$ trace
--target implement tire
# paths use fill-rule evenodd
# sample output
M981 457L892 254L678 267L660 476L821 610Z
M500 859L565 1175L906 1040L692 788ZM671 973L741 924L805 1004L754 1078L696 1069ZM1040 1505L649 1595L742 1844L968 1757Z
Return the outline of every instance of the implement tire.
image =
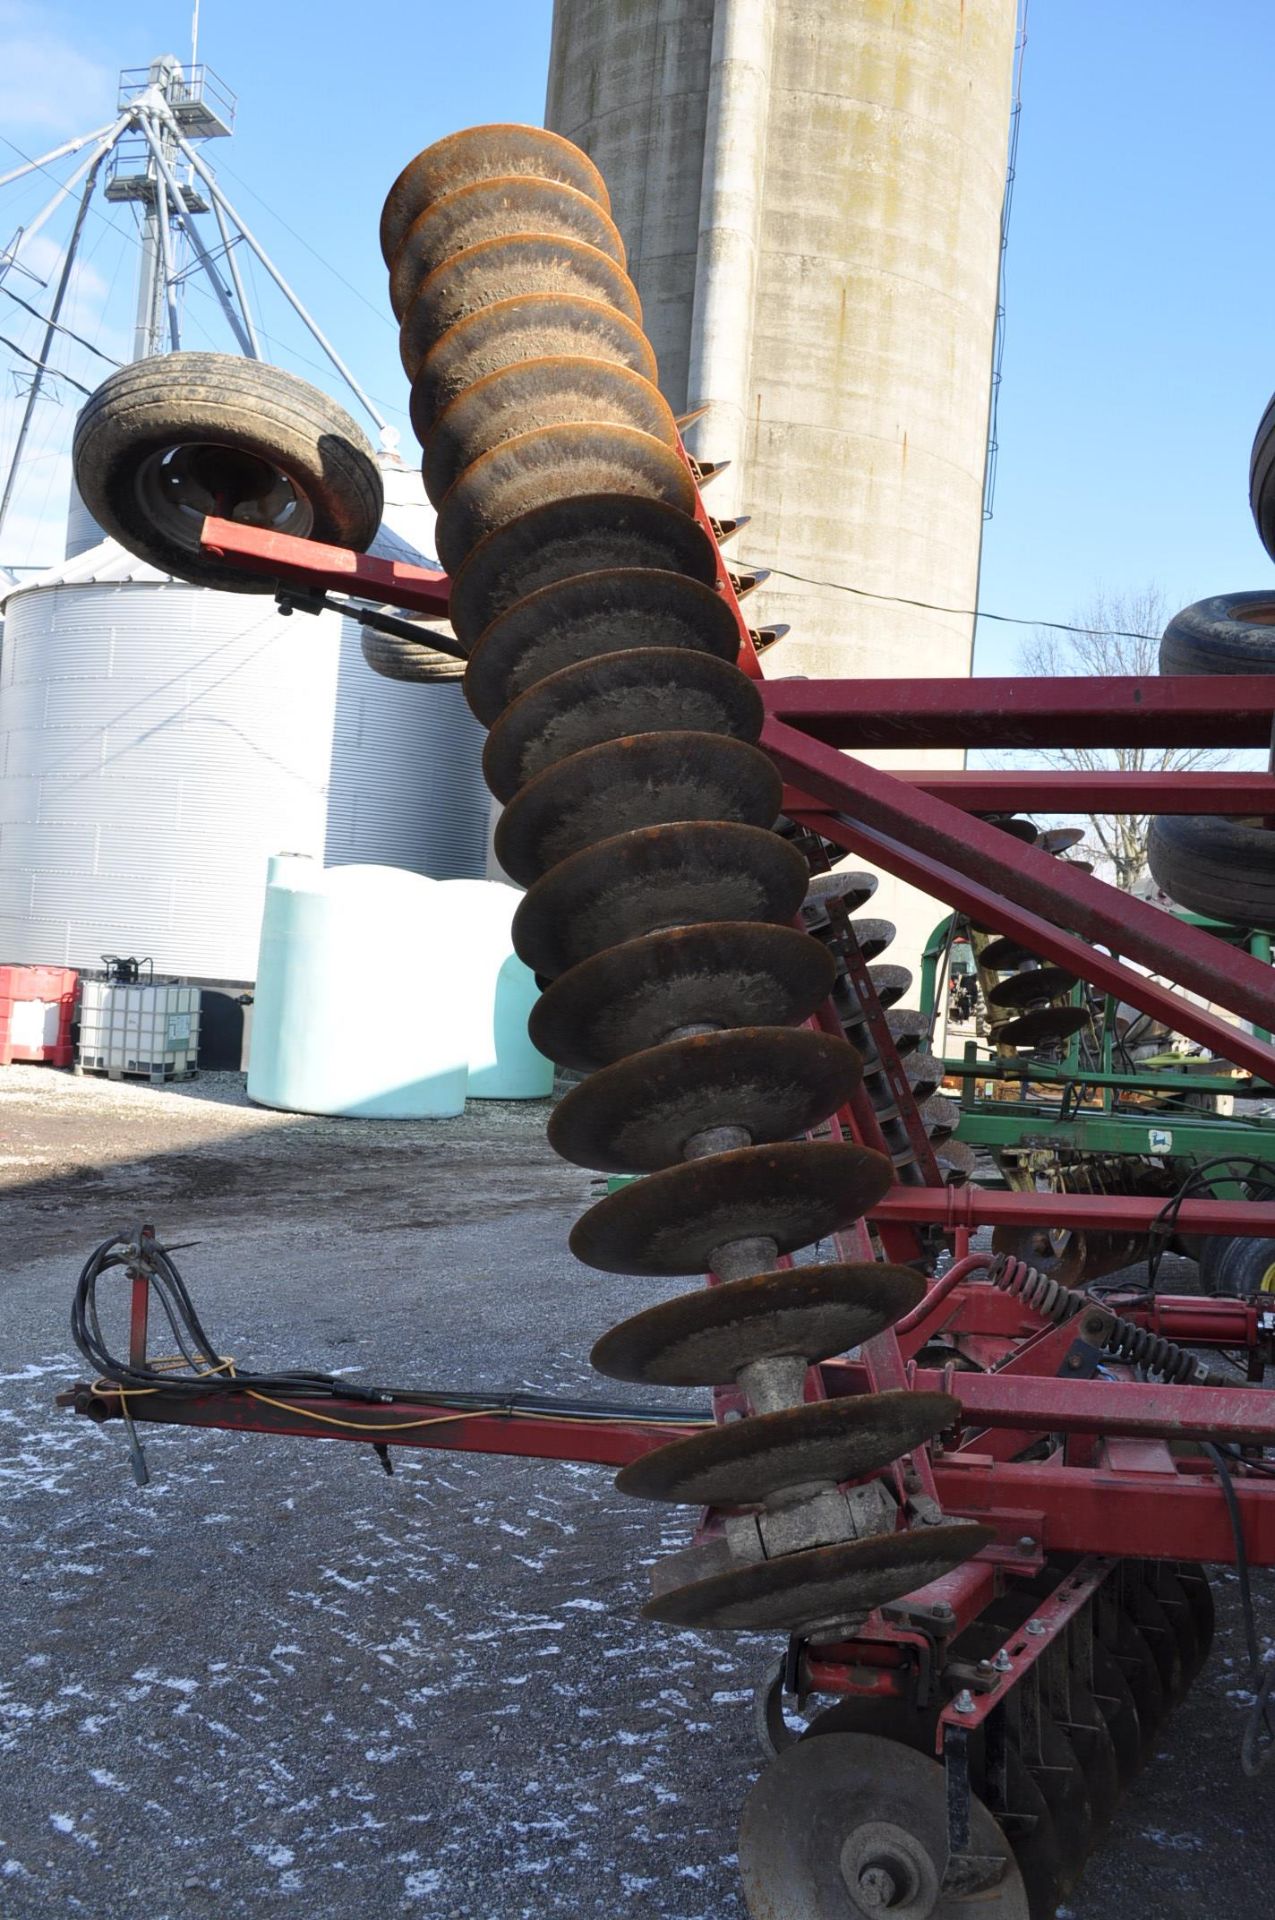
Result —
M1166 628L1160 644L1159 664L1160 674L1275 674L1275 588L1263 590L1217 595L1196 602L1173 616Z
M1250 469L1250 505L1260 538L1268 555L1275 561L1275 396L1271 397L1258 428L1252 450Z
M1154 880L1170 899L1188 910L1238 927L1275 931L1275 832L1253 823L1220 816L1161 815L1152 820L1147 859Z
M382 479L369 441L346 411L311 385L275 367L230 354L178 353L133 363L114 372L87 401L77 423L72 450L76 484L92 516L122 546L168 575L220 590L271 593L274 582L205 554L199 545L204 516L209 514L361 551L376 537L383 505Z
M420 643L364 627L361 636L361 646L365 662L375 672L388 679L413 683L459 682L464 674L467 662L430 647L428 643L429 629L423 629Z

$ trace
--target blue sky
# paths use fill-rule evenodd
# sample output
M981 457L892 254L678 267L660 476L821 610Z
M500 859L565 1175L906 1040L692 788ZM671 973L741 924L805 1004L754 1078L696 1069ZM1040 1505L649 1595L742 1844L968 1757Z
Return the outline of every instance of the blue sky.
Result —
M1160 582L1171 605L1271 579L1246 506L1247 461L1253 430L1275 379L1275 262L1270 244L1269 87L1275 64L1275 9L1257 0L1205 8L1189 0L1032 0L1008 279L1008 316L995 516L985 534L983 606L1032 618L1068 619L1098 587L1117 592ZM235 140L209 149L227 191L411 446L375 228L384 190L407 157L437 136L472 121L542 117L551 0L468 0L465 5L377 0L360 11L328 0L266 8L239 0L203 0L200 53L240 96ZM151 0L110 9L79 0L0 0L0 131L31 153L110 117L117 69L168 49L189 57L191 5ZM122 292L132 271L119 210L94 224L81 319L104 318L103 344L123 338ZM14 535L30 544L64 481L67 404L41 420L39 484ZM265 299L280 357L305 372L316 365L315 348ZM1017 638L1012 629L982 628L979 670L1009 670ZM0 194L0 241L40 201L42 184ZM226 344L192 294L187 345ZM0 331L26 343L11 311ZM0 145L0 173L14 160Z

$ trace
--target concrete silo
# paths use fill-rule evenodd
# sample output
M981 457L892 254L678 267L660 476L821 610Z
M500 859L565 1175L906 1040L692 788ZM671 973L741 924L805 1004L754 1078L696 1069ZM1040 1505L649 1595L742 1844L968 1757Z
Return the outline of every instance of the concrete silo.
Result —
M1016 8L1012 0L555 0L546 124L582 145L606 176L669 400L677 412L711 399L711 411L689 436L695 451L734 462L711 492L712 510L753 516L734 548L748 562L777 569L758 598L759 617L792 625L770 671L820 677L965 674L972 656L972 618L896 604L903 599L968 610L976 592ZM906 907L891 884L881 902L913 938L928 909ZM873 599L814 582L843 582Z

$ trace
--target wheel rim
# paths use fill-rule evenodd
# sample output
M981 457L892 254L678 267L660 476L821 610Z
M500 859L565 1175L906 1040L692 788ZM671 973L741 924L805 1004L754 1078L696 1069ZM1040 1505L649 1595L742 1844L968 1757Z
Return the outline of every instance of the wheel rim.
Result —
M314 512L310 500L292 477L259 455L216 442L186 442L154 450L138 466L134 483L136 500L152 529L183 551L199 553L204 518L214 516L300 538L309 538L314 526Z

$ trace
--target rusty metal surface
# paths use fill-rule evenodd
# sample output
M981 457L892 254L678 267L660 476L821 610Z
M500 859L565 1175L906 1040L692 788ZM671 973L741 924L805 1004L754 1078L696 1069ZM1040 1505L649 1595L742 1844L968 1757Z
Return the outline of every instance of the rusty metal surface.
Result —
M858 1346L915 1307L924 1295L925 1280L913 1269L872 1262L842 1262L780 1269L678 1296L616 1324L594 1344L591 1364L607 1376L635 1382L685 1387L715 1385L733 1380L742 1367L759 1360L794 1354L813 1364Z
M742 1127L756 1144L787 1140L811 1130L847 1101L862 1078L862 1060L856 1049L844 1040L802 1027L771 1026L733 1029L675 1040L633 1054L595 1073L561 1099L549 1119L548 1138L556 1153L576 1164L604 1171L647 1172L677 1164L697 1135L722 1127Z
M613 307L640 326L642 317L640 300L626 272L607 254L587 244L553 236L526 235L480 243L464 250L435 269L419 286L401 318L399 348L401 361L409 381L414 381L430 349L450 328L482 308L528 294L559 294L596 300Z
M537 774L504 809L492 842L500 865L515 882L529 887L555 865L587 847L634 830L681 822L736 823L760 828L771 826L778 811L781 784L769 757L747 742L709 732L677 731L614 739L582 750Z
M608 213L611 201L603 178L594 164L573 143L545 129L509 123L463 129L429 145L402 169L389 191L381 214L379 234L383 256L388 266L407 229L432 202L480 180L517 175L560 181L590 196Z
M661 502L689 515L693 512L696 490L684 461L668 445L646 433L619 425L595 425L586 423L535 428L508 440L471 464L448 492L439 509L435 537L439 559L451 574L459 571L480 539L545 503L582 495L618 493Z
M543 503L478 544L453 582L449 610L457 636L472 650L495 617L545 586L577 576L635 568L682 575L710 587L716 578L717 553L707 533L674 507L626 494L585 496ZM657 634L644 644L677 644ZM559 667L577 655L554 662Z
M1052 1000L1071 990L1076 984L1076 976L1059 966L1042 965L1028 968L1011 974L989 989L986 996L989 1007L998 1008L1023 1009Z
M694 730L755 743L764 717L756 686L729 662L709 654L673 647L651 646L586 659L542 678L507 707L490 731L483 755L483 774L496 798L507 803L521 786L548 767L578 751L632 734Z
M677 1626L712 1629L805 1632L837 1619L862 1615L938 1577L985 1547L994 1536L990 1527L959 1522L876 1535L739 1566L660 1594L643 1608L644 1617Z
M565 183L528 176L497 176L471 183L432 202L403 233L389 264L389 301L396 318L400 320L419 283L458 252L483 242L529 233L560 236L582 242L610 256L622 269L627 265L624 244L612 219L594 198Z
M812 1243L864 1214L887 1191L893 1174L887 1159L847 1142L801 1142L737 1150L655 1173L604 1198L577 1221L569 1243L578 1258L605 1271L639 1274L701 1274L710 1270L714 1253L731 1242L756 1236L773 1240L783 1254Z
M662 928L738 920L784 923L790 921L802 897L807 869L799 853L772 833L756 827L689 823L638 830L599 844L562 862L529 890L514 916L513 935L516 952L537 974L553 977L597 952Z
M421 467L427 495L437 507L461 473L493 448L525 432L550 426L614 424L642 431L673 450L680 444L673 416L658 389L642 375L609 360L590 361L571 356L555 356L520 362L484 376L453 399L433 424Z
M622 1470L616 1486L636 1497L715 1507L753 1506L790 1487L819 1482L837 1483L873 1474L954 1424L960 1413L960 1403L949 1394L904 1390L808 1403L718 1426L659 1448Z
M477 718L490 727L507 705L558 671L634 652L683 650L732 664L738 647L737 631L728 609L708 584L663 567L622 567L586 571L548 582L502 608L472 645L465 695Z
M560 294L525 294L485 306L448 329L429 350L413 382L409 410L414 431L423 444L436 418L451 400L479 379L525 359L566 354L623 365L653 382L658 378L655 356L640 326L613 306L599 300Z
M831 990L836 966L828 950L791 927L728 921L705 926L673 928L595 955L552 983L537 1002L528 1023L533 1043L552 1060L580 1071L591 1071L663 1041L679 1029L697 1025L731 1028L767 1024L791 1025L809 1018Z

